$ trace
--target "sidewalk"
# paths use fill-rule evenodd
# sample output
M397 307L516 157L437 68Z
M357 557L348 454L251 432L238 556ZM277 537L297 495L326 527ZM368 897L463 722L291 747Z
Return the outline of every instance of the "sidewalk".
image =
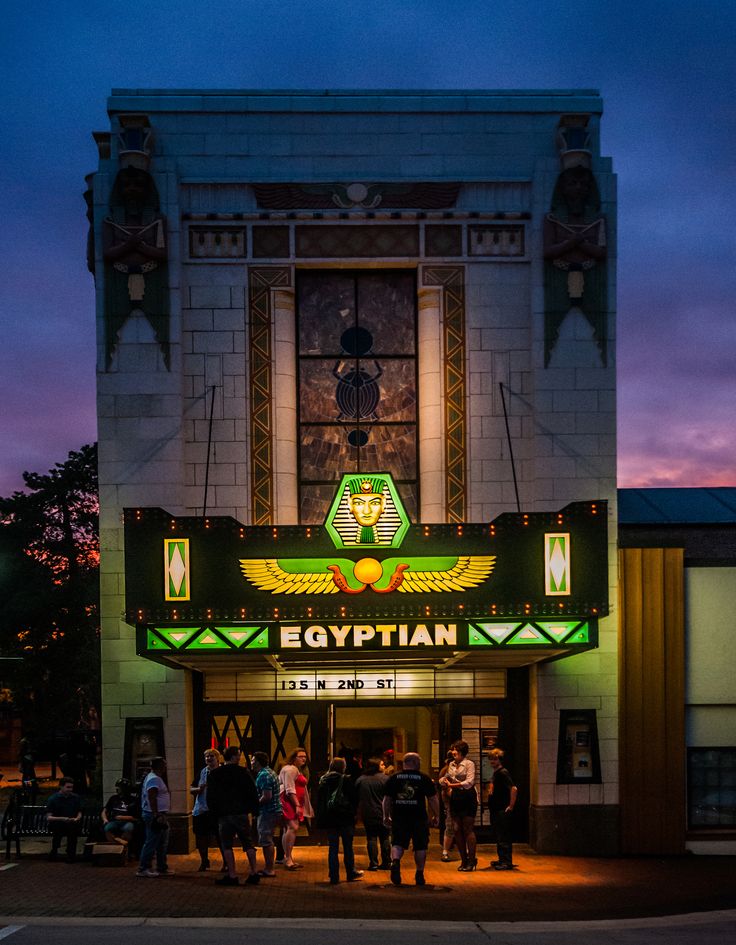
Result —
M104 868L82 862L73 865L47 862L43 856L24 855L20 861L0 859L0 916L188 918L203 917L406 919L478 922L528 922L614 920L736 909L736 864L733 857L620 858L602 859L543 856L519 846L514 872L500 873L485 868L472 873L457 873L457 863L442 864L436 844L431 850L426 873L428 888L414 887L413 858L405 854L403 874L406 886L392 887L385 872L365 873L363 881L330 886L326 881L326 847L298 845L296 852L305 869L292 873L279 869L276 880L263 880L257 887L217 888L213 883L219 872L197 873L198 855L169 857L175 876L152 879L136 878L134 866ZM485 845L479 848L480 865L486 867L495 850ZM42 853L47 841L24 844L24 853ZM363 869L366 860L363 843L356 842L357 865ZM242 877L244 857L238 853L238 866ZM219 855L213 850L213 866L219 867Z

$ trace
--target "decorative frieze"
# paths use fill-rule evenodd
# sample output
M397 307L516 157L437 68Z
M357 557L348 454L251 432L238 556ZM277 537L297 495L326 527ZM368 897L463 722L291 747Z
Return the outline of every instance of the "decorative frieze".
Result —
M241 258L247 255L246 233L245 228L205 227L191 227L189 231L189 249L191 258Z
M525 230L523 224L492 225L469 225L468 230L468 243L467 252L469 256L484 257L523 257L525 253Z

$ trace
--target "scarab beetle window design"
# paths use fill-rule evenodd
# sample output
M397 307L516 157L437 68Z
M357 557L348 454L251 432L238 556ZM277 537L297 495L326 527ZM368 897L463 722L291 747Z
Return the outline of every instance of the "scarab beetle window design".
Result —
M337 481L344 472L391 471L411 517L416 519L417 508L416 299L416 272L403 270L352 272L348 271L300 271L297 282L299 359L300 501L302 523L322 523Z

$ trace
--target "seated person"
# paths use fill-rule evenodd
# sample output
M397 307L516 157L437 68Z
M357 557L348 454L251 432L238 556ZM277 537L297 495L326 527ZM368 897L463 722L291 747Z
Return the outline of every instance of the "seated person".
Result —
M73 862L76 858L76 852L77 842L81 828L81 799L74 791L74 783L73 779L65 777L59 781L59 790L48 799L47 806L47 818L52 837L52 843L49 859L56 860L62 839L66 837L66 846L67 862Z
M116 784L117 792L110 797L101 813L105 838L106 842L113 842L123 845L127 845L131 838L138 820L137 813L137 803L133 795L131 782L126 779L120 779Z

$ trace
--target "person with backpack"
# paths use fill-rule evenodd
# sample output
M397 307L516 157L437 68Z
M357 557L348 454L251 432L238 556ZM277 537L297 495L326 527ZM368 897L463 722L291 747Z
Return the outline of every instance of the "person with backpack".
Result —
M327 830L328 842L328 868L330 884L335 885L340 882L339 859L339 845L342 840L344 866L348 882L360 880L364 872L355 868L353 845L357 796L353 782L346 774L346 763L344 758L337 757L332 760L327 773L319 780L317 800L317 825Z

